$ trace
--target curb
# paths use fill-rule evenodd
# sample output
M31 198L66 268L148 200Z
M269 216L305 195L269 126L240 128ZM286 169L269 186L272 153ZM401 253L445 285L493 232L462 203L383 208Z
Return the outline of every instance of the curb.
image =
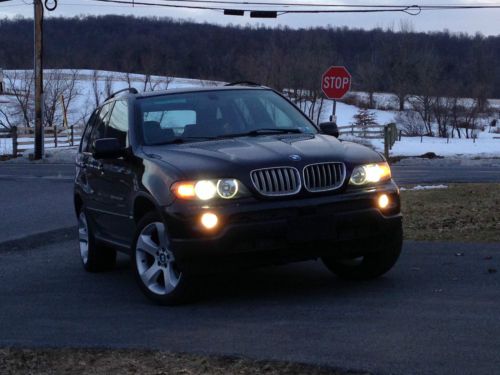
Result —
M21 238L0 242L0 252L14 251L37 248L38 247L57 242L61 242L65 240L76 239L77 230L77 226L72 226L30 235Z

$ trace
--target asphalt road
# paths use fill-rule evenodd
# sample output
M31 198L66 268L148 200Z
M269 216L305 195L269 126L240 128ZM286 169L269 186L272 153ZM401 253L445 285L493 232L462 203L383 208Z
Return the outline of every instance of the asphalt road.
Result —
M370 282L346 282L333 277L318 261L222 275L202 280L199 300L194 304L173 308L154 306L141 295L130 272L128 259L121 259L117 269L108 273L90 274L83 271L77 253L77 243L72 240L42 247L15 251L0 251L0 346L51 346L133 348L153 348L176 352L233 355L262 359L277 359L329 365L344 369L357 369L383 374L496 374L500 366L499 346L500 328L500 273L492 271L500 268L500 244L487 245L407 242L402 257L396 266L386 277Z
M447 166L425 165L400 165L396 164L391 166L393 177L396 182L401 185L408 184L420 184L425 183L429 184L446 183L500 183L500 166L461 166L451 165Z
M65 227L76 225L76 220L72 209L73 199L72 192L73 184L74 166L64 165L23 165L0 163L0 242L17 239L29 235L33 235Z

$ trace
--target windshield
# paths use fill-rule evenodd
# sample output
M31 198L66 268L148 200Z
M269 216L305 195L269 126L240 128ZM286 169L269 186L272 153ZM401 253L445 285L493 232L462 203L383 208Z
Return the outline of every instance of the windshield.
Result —
M193 142L201 140L243 136L255 136L284 133L303 133L312 134L317 133L316 129L300 111L279 95L270 90L243 90L234 90L204 91L179 94L171 94L138 100L140 111L141 123L145 144L149 145L171 143Z

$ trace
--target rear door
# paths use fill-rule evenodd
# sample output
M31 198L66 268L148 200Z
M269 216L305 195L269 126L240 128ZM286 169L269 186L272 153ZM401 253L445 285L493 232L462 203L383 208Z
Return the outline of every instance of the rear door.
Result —
M105 195L103 191L104 184L102 180L103 172L103 166L102 161L94 158L92 154L94 150L94 144L97 139L105 138L107 125L109 119L110 111L112 107L112 103L108 103L102 107L97 115L84 152L87 184L87 199L86 203L87 211L94 226L94 230L98 236L106 235L104 227L106 216L104 215L106 206L105 201Z

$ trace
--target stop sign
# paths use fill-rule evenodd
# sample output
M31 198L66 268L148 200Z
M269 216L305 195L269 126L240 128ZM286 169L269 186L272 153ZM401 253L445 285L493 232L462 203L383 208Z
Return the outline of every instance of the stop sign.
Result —
M351 75L345 67L341 66L331 66L322 76L322 81L321 85L323 93L330 99L339 99L343 97L350 89L351 85Z

